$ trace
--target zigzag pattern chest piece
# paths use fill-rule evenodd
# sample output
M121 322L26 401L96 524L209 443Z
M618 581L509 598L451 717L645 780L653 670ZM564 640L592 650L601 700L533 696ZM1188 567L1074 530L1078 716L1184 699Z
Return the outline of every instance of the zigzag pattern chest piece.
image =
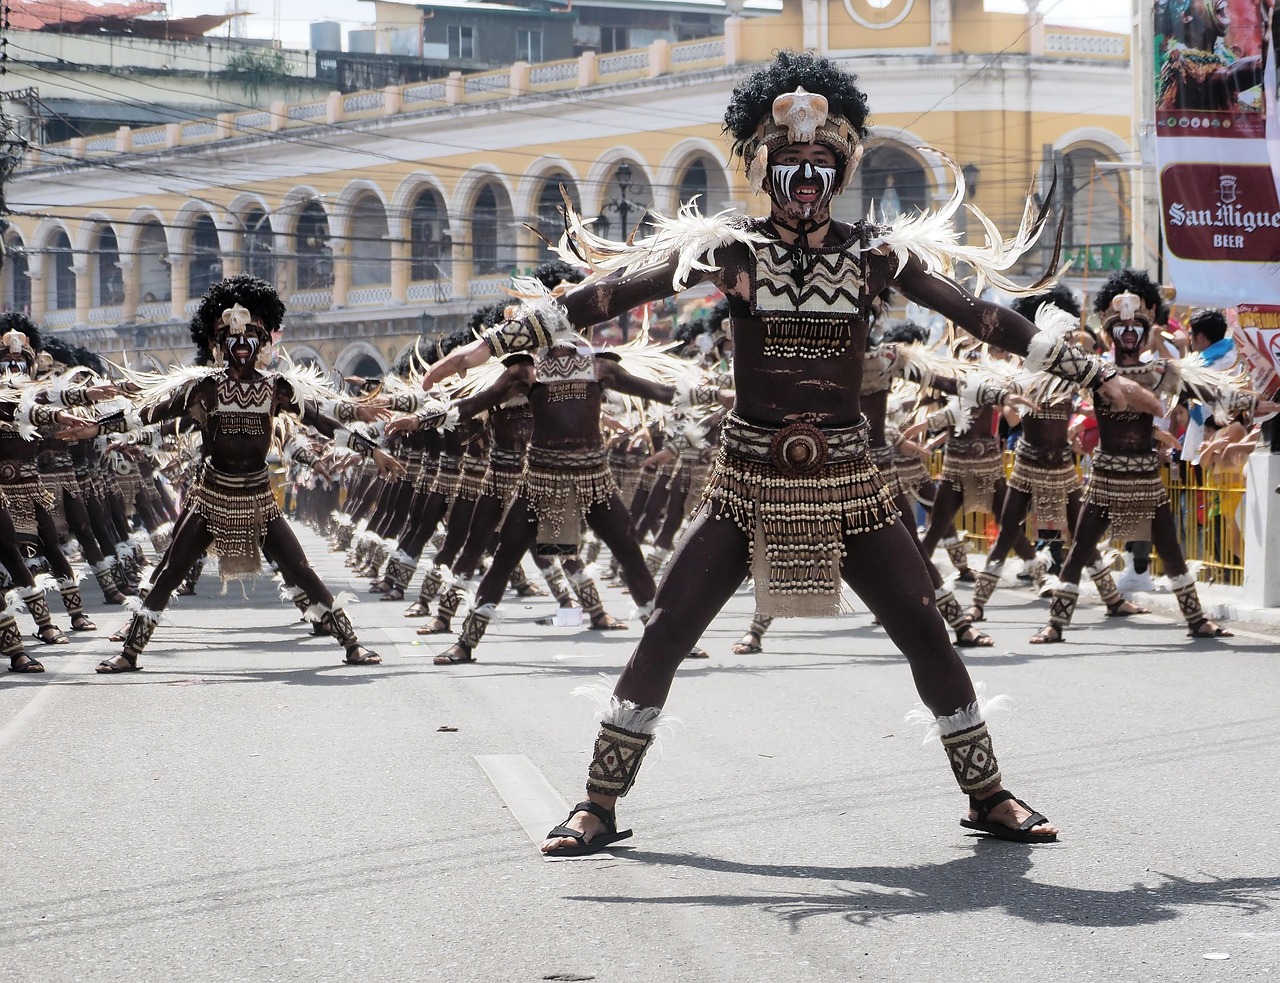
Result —
M779 241L758 245L754 253L751 290L751 310L765 325L765 355L780 357L820 358L843 353L851 344L854 322L862 319L863 280L860 251L845 247L804 253L805 269L802 277L796 276L796 252Z

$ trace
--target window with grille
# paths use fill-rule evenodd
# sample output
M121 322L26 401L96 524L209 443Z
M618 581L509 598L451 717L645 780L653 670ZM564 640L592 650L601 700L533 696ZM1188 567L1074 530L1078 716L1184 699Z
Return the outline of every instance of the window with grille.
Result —
M543 61L542 48L542 30L517 29L516 34L516 59L533 63Z
M474 29L470 27L451 25L447 28L449 55L450 59L474 59Z

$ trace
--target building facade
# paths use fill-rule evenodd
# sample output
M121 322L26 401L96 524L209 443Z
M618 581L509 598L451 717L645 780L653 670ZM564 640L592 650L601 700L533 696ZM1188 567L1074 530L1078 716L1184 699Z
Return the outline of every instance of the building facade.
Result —
M1007 232L1018 222L1025 193L1047 194L1057 172L1057 196L1077 288L1128 258L1125 172L1096 166L1133 158L1128 40L1124 36L1050 27L1023 16L983 13L979 0L894 0L880 8L862 0L788 0L777 16L726 20L724 36L531 63L360 92L144 129L35 149L7 189L11 209L3 274L3 301L115 360L142 351L166 365L190 355L185 323L209 283L242 270L273 280L289 304L287 344L293 354L345 374L378 372L419 335L459 327L474 308L500 298L510 275L547 258L545 239L559 237L561 194L615 238L633 230L650 209L667 215L695 195L706 213L730 207L759 212L719 130L732 85L782 46L823 51L858 73L872 108L872 136L856 182L838 205L843 219L933 206L949 197L954 182L944 162L918 147L939 147L966 167L972 202ZM1043 252L1026 263L1029 275L1046 259Z

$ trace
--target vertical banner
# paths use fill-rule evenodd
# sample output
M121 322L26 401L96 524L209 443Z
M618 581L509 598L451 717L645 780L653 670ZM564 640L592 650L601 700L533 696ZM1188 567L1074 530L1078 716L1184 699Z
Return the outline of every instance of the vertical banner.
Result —
M1270 42L1272 0L1158 0L1154 3L1156 147L1167 276L1176 289L1178 304L1230 307L1241 305L1280 305L1280 197L1268 147L1268 122L1275 114L1274 51ZM1270 63L1272 70L1270 88L1263 81Z

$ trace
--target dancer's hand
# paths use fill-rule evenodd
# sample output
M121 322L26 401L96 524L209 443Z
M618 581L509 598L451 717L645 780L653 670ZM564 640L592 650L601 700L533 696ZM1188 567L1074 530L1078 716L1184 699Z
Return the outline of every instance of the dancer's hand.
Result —
M380 473L385 477L392 478L401 478L407 473L403 464L390 455L380 449L375 448L372 454L372 458L377 465Z
M63 412L58 412L57 421L64 428L56 432L57 439L67 442L72 442L95 438L99 432L99 426L97 422L85 419Z
M665 448L641 461L640 467L645 468L662 465L675 460L676 454L669 449Z
M356 404L356 417L360 422L371 423L382 421L390 418L391 414L387 401L383 398L379 397L371 400L362 401Z
M1128 410L1132 412L1149 413L1155 416L1163 416L1165 411L1162 403L1154 393L1132 380L1121 376L1114 376L1099 387L1098 392L1112 408L1118 411Z
M391 420L385 425L384 432L388 437L412 433L420 430L420 422L415 415L407 414Z
M113 398L120 394L120 390L115 384L101 384L89 387L86 391L87 398L92 402L102 401Z

